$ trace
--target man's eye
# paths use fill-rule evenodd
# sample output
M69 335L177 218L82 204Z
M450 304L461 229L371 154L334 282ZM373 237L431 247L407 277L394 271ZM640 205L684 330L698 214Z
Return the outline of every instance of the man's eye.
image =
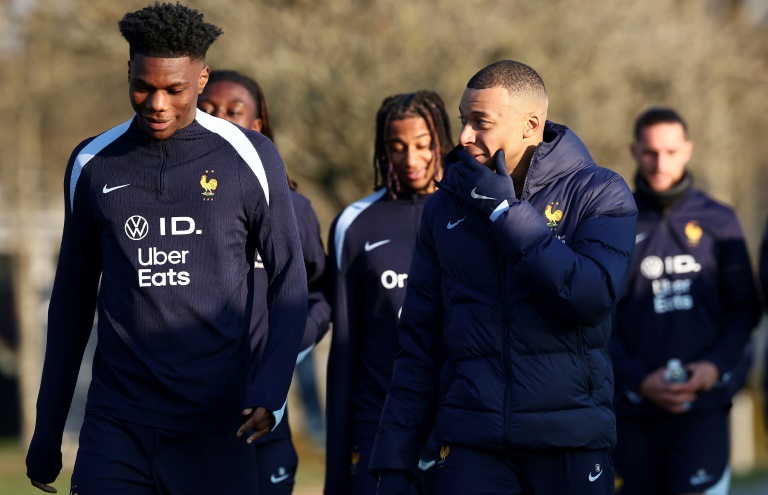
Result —
M462 126L466 125L467 123L467 119L463 117L460 116L459 119Z

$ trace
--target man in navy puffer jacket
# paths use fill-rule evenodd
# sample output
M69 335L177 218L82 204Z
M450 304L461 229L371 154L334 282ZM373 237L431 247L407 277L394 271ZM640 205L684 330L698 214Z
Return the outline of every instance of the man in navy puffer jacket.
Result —
M618 174L596 166L581 140L566 127L546 121L548 99L542 80L532 68L515 61L500 61L481 70L469 82L460 103L461 126L460 145L447 156L445 174L439 190L426 204L415 249L399 332L401 347L369 467L379 475L379 494L405 493L404 474L418 461L419 447L434 425L438 447L436 494L546 494L613 493L613 470L610 452L616 442L612 368L606 347L610 336L610 314L621 296L633 251L637 212L630 190Z

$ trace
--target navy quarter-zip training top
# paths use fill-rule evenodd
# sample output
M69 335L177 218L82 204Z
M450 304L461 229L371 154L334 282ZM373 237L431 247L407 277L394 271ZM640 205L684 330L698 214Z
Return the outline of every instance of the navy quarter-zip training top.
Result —
M307 285L296 222L282 160L271 142L262 135L197 111L196 120L166 140L155 140L141 130L133 119L77 146L68 164L64 187L66 207L63 238L50 305L46 355L38 403L37 422L27 460L29 478L47 483L54 480L61 468L61 435L96 307L98 311L98 342L86 410L146 426L176 431L197 432L235 432L243 422L242 408L260 406L275 412L284 405L307 315ZM270 281L268 299L270 335L260 372L249 381L251 358L248 333L253 301L253 271L256 248L261 255Z

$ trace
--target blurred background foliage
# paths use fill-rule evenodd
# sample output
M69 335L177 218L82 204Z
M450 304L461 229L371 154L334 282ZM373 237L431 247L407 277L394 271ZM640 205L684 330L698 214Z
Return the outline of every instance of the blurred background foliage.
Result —
M632 184L634 171L627 151L633 118L647 106L661 104L677 107L688 120L696 146L692 168L699 186L738 209L754 249L762 227L766 209L764 168L768 130L768 37L764 2L739 0L646 0L642 2L573 0L524 1L520 0L423 0L417 3L391 0L265 0L250 2L231 0L191 0L187 3L205 14L206 20L222 27L225 33L210 49L207 60L211 68L235 68L255 77L264 88L275 122L278 146L288 167L318 211L324 231L341 208L371 191L373 180L372 154L375 110L386 95L425 88L437 90L454 113L467 80L481 67L501 58L517 59L534 67L542 75L550 94L550 119L566 124L581 136L599 164L617 170ZM148 1L60 0L0 0L0 160L0 207L61 208L63 171L70 151L81 140L126 120L131 115L126 82L128 50L116 26L123 13L144 7ZM454 119L453 137L458 138L458 119Z
M634 167L628 152L634 117L650 105L673 105L687 118L695 148L691 168L698 186L738 210L754 261L767 214L768 108L768 0L503 0L322 0L187 0L187 4L205 13L205 18L225 31L208 53L207 62L214 69L237 69L255 78L264 88L274 121L277 144L289 171L318 211L324 238L334 216L345 206L373 190L374 113L387 95L424 89L437 90L454 118L467 80L480 68L499 59L515 59L530 65L541 74L550 94L550 119L571 127L585 142L598 164L618 171L633 186ZM82 140L127 120L132 114L127 91L128 48L116 24L125 13L145 7L150 0L0 0L0 357L0 382L19 387L22 445L26 445L34 420L34 405L38 389L47 302L63 217L63 173L71 150ZM754 423L755 440L763 451L762 399L757 399L755 414L742 422ZM760 356L754 368L753 390L763 364ZM458 138L459 120L452 119L454 141ZM321 388L323 360L318 361Z

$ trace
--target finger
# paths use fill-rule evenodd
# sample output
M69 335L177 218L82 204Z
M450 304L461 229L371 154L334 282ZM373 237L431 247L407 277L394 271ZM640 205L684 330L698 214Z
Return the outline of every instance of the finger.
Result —
M247 408L242 411L242 415L244 416L248 416L252 415L254 411L253 408Z
M265 429L258 429L245 441L249 444L253 443L256 440L264 436L265 435L271 431L267 428Z
M247 433L249 431L255 427L256 422L251 418L245 422L238 430L237 433L237 437L241 437Z
M460 158L462 163L466 165L470 170L481 170L485 167L473 156L468 152L463 149L458 152L459 159Z
M31 480L31 484L37 488L45 492L50 493L57 493L57 489L47 484L42 483L34 480Z
M499 149L495 154L493 158L493 163L497 174L502 175L508 175L508 173L505 158L505 154L503 150Z

